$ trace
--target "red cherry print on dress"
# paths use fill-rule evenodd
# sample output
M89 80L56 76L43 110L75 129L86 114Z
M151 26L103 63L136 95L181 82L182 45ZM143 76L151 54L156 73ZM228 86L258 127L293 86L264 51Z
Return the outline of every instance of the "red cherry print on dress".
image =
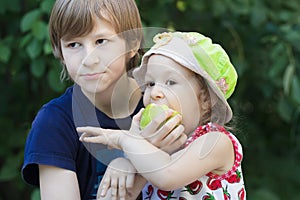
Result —
M158 190L157 193L158 197L162 200L169 200L175 198L177 197L172 197L172 196L174 192L175 191L170 191Z
M149 185L146 192L147 197L144 199L150 199L153 193L154 188L153 187L152 185Z
M188 191L191 195L195 195L199 193L201 190L203 186L202 182L198 180L197 180L192 183L184 187L188 190L184 190L184 191Z
M203 196L202 199L203 200L215 200L214 196L212 194L208 193L205 193L207 194Z
M207 186L212 190L216 190L220 188L222 188L221 181L216 179L209 178L207 181Z
M226 185L226 189L222 188L223 190L224 200L230 200L231 198L231 197L227 189L227 187Z
M242 188L241 189L238 193L239 200L245 200L245 190L246 189Z
M232 174L232 175L225 179L230 183L236 183L240 182L241 177L241 173L237 170L236 169L235 173Z

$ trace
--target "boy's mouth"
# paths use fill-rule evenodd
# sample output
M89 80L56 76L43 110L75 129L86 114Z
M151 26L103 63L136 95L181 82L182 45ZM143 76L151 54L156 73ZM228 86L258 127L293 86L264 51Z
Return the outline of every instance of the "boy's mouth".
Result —
M82 77L86 80L92 80L99 79L100 76L104 74L104 72L100 72L98 73L89 73L81 75L81 77Z

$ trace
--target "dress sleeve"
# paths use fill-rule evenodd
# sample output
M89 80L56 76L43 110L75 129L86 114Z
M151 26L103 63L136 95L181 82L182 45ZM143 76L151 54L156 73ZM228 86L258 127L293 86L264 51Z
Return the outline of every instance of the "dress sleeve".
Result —
M39 185L39 178L38 165L40 164L54 166L74 171L76 170L76 154L79 143L78 137L72 118L72 112L69 113L65 110L57 106L51 104L49 105L45 105L38 113L32 124L31 130L27 138L25 147L24 158L24 163L22 169L22 176L25 181L26 182L32 185Z

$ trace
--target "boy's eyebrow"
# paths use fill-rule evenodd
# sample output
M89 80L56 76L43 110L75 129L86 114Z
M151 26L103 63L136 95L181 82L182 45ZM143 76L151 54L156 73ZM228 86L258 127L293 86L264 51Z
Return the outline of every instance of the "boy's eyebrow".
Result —
M94 35L93 36L93 37L98 38L103 38L101 37L109 38L116 37L119 35L115 33L113 34L112 34L108 32L107 33L105 32L103 33L98 33Z
M114 31L113 31L110 29L102 29L98 27L97 29L99 30L95 31L93 30L89 33L87 34L92 34L92 36L97 37L106 37L111 36L109 37L118 36L118 34Z
M118 34L116 33L112 33L112 32L108 30L106 30L102 31L104 30L100 31L96 33L91 35L92 37L97 38L109 38L118 37ZM60 39L63 41L69 41L79 39L85 37L85 35L84 36L80 36L68 37L64 37ZM88 33L87 35L91 34L92 33Z

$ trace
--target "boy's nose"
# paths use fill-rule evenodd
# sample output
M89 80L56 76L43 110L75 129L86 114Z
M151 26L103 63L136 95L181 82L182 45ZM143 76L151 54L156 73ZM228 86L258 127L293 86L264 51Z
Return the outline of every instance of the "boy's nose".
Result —
M150 94L152 99L156 100L164 98L164 95L162 86L161 86L158 84L156 84L156 85L152 87L151 94Z
M97 48L89 48L91 49L87 49L86 52L85 56L82 61L82 64L87 67L89 67L93 66L97 64L99 64L100 60L99 55L97 53Z

